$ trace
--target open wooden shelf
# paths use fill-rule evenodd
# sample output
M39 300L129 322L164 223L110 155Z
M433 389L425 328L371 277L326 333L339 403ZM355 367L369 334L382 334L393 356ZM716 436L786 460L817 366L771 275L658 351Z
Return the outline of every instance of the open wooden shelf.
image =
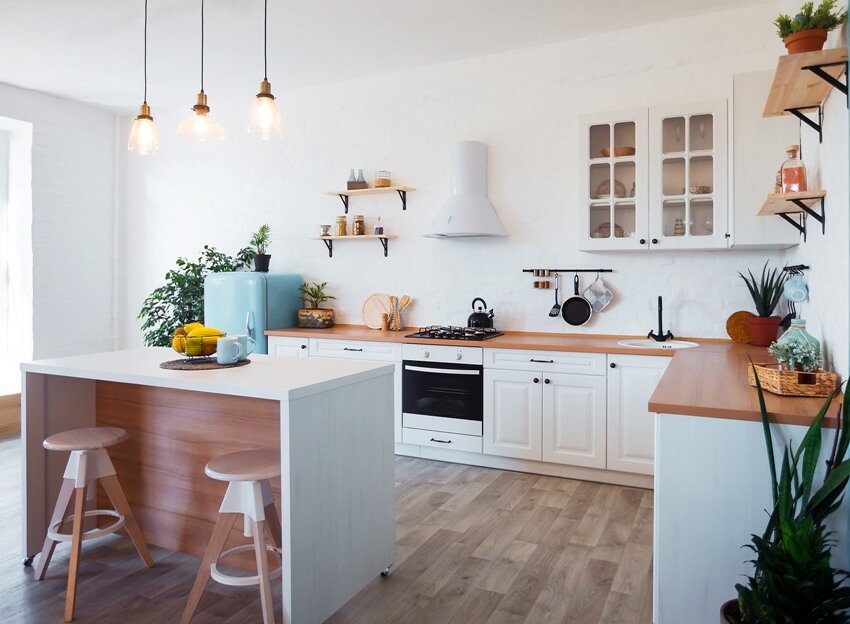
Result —
M847 71L848 47L839 47L820 51L786 55L779 58L773 82L764 108L763 117L770 117L791 114L791 110L812 109L821 105L834 86L808 68L819 66L824 73L837 80Z
M826 190L815 190L802 192L769 194L764 202L757 212L758 216L799 213L805 212L804 208L794 201L796 200L809 208L811 208L826 196Z
M406 186L391 186L387 187L381 187L362 189L355 189L324 192L326 194L340 197L344 205L346 214L348 214L348 200L349 196L364 195L381 194L397 192L402 202L402 209L406 211L406 194L415 190L415 188Z
M329 252L329 257L333 258L333 241L338 240L353 240L376 239L380 241L384 251L384 257L388 257L388 240L398 238L397 235L348 235L344 236L327 236L313 237L313 240L323 240Z

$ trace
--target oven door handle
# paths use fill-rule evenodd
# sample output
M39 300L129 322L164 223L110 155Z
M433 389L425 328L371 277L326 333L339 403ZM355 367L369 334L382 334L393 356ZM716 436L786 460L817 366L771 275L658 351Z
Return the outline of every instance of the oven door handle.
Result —
M477 369L449 369L425 367L410 365L405 365L403 369L410 371L441 374L460 375L466 375L477 376L481 374L481 371Z

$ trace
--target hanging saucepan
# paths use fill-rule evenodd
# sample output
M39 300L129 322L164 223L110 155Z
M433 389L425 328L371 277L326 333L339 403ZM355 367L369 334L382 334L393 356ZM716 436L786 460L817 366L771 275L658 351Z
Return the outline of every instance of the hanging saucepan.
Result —
M587 323L592 314L592 308L589 302L579 294L579 277L577 272L574 278L574 296L568 298L563 304L561 310L563 319L569 324L575 326L581 326Z

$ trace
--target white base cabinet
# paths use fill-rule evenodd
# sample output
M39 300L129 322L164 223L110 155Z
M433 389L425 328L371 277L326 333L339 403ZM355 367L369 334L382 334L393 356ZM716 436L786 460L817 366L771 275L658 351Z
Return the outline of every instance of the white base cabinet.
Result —
M669 363L669 357L634 355L610 355L609 359L607 400L607 469L651 475L654 468L654 414L648 411L647 406L652 393Z
M600 354L569 353L484 349L484 453L522 459L539 460L584 467L605 468L605 422L606 418L605 375L605 356Z
M303 357L305 358L309 356L309 339L305 338L274 336L268 336L268 351L269 355L284 357Z

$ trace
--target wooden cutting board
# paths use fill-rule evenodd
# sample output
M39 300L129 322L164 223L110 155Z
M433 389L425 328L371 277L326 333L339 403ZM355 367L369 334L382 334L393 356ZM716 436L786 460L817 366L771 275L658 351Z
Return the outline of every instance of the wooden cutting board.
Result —
M392 312L392 307L389 295L382 293L374 293L367 298L364 303L362 309L362 317L365 325L372 329L381 329L382 323L382 314L387 313L389 316Z

